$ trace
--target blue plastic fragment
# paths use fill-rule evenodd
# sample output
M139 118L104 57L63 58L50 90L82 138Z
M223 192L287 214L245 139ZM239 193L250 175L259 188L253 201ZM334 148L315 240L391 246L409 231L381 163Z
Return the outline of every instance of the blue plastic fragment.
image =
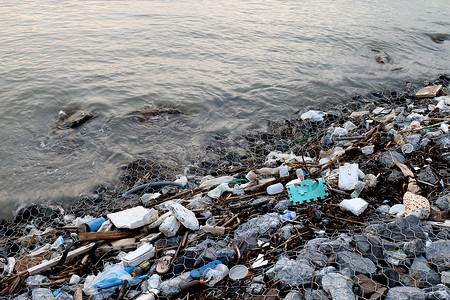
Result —
M319 199L323 199L329 195L326 191L325 179L321 178L316 181L310 180L305 180L300 183L300 186L296 185L291 185L287 187L288 194L291 201L295 204L301 204L305 202L317 201Z
M207 269L212 269L213 271L216 267L216 266L222 263L220 260L215 260L211 262L210 262L207 264L190 272L190 276L194 279L198 279L202 277L204 273Z

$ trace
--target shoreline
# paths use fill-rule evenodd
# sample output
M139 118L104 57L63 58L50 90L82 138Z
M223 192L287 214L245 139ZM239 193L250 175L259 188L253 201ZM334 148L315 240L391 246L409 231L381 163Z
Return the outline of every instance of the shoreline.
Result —
M14 221L1 220L2 259L15 256L15 267L29 268L33 263L24 259L25 254L53 241L60 235L69 240L73 237L65 229L76 218L103 216L137 206L155 209L161 214L168 210L162 203L175 199L194 213L202 226L209 217L216 217L219 226L227 227L224 235L214 236L184 227L172 237L160 238L155 241L159 258L165 248L177 247L178 259L189 256L189 247L203 253L199 245L210 237L217 245L224 241L234 247L221 246L215 250L234 249L234 255L225 255L229 268L239 262L251 266L254 253L263 253L268 262L266 266L254 267L251 278L243 278L243 286L237 286L229 280L217 284L226 299L239 292L251 297L286 296L290 293L314 293L337 297L332 290L338 290L350 297L357 295L366 298L382 291L390 300L407 292L398 288L406 285L411 293L435 293L421 286L438 286L442 294L448 290L441 282L449 265L440 266L437 262L444 258L450 259L450 254L437 250L430 255L430 243L440 249L441 244L450 245L450 239L443 233L448 231L429 221L441 222L448 219L450 182L447 167L450 160L448 127L450 104L450 97L435 100L431 98L416 99L417 84L410 84L401 92L372 93L370 97L355 97L339 111L301 111L294 119L269 122L268 131L240 136L237 141L228 141L225 137L217 139L217 144L206 149L207 160L188 166L165 165L148 160L137 160L129 164L121 176L122 186L99 191L97 197L81 199L65 211L55 206L30 205L17 211ZM293 191L286 192L286 184L296 179L298 169L303 169L305 178L311 180L324 179L328 192L292 205ZM172 292L168 286L188 280L185 273L191 269L209 261L210 257L202 256L193 266L181 266L165 275L157 290L165 297L176 297L181 291ZM237 195L227 192L215 198L205 196L215 187L201 188L208 175L220 178L231 175L234 189L243 189ZM186 192L173 187L154 188L151 194L120 196L138 183L177 180L187 184ZM15 293L34 294L33 287L19 286L13 291L2 283L14 280L14 276L0 278L1 295ZM339 174L345 163L356 164L356 182L343 184ZM417 216L394 218L388 211L402 202L409 213L418 207ZM449 95L449 77L443 75L425 85L443 84L441 93ZM405 200L406 191L425 197L428 207L415 198L409 207ZM276 183L284 184L281 194L268 195L265 188ZM258 239L280 250L274 254L258 245ZM133 235L141 238L159 229L141 229ZM281 217L286 209L296 212L294 220L285 220ZM361 208L355 204L345 205L342 200L363 199ZM278 169L282 164L288 168L289 175L281 178ZM415 272L414 265L419 265L433 276ZM65 273L57 268L45 271L47 275ZM350 258L361 262L367 270L348 262ZM202 288L195 296L206 296L209 288ZM77 262L84 274L91 274L81 262ZM397 277L386 276L386 270L395 270ZM362 283L377 287L369 293ZM47 235L42 232L49 226L56 229ZM424 264L420 258L424 254L429 261ZM250 183L240 184L249 180L249 171L253 172ZM313 278L316 272L320 278L320 283ZM356 186L359 181L364 185L360 190ZM31 223L37 231L32 234ZM402 271L392 267L401 265ZM299 274L297 269L308 270ZM358 195L351 197L356 189Z

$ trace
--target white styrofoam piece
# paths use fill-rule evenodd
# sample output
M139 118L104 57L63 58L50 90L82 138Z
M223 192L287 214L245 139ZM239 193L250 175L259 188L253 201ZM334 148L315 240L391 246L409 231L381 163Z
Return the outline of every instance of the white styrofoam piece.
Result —
M358 181L359 173L358 164L349 164L347 163L345 164L339 168L339 188L343 190L354 190Z
M194 213L180 204L172 201L166 203L166 207L170 210L180 223L184 225L187 228L193 230L198 230L199 228L199 223Z
M360 198L356 198L352 199L347 199L342 201L339 205L342 208L351 212L357 216L358 216L365 211L364 210L368 207L368 202Z
M172 215L166 218L159 227L159 230L163 233L168 237L170 237L175 236L181 225L180 224L176 218L176 217Z
M132 208L118 212L109 214L107 216L111 221L117 228L122 228L133 229L138 228L144 226L153 222L158 219L158 212L154 209L149 210L141 206L136 207Z
M124 257L123 256L122 261L125 267L134 266L136 266L145 261L148 260L154 256L156 251L154 246L150 243L145 243L137 249L136 250L129 253Z

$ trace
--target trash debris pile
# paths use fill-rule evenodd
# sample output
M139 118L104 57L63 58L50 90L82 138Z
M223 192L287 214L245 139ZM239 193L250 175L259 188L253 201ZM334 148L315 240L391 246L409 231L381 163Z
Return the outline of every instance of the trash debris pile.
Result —
M339 112L313 110L300 112L295 119L271 124L269 132L246 135L238 143L245 152L212 147L223 158L218 162L205 161L197 165L177 166L140 159L130 164L122 175L122 185L114 190L100 186L95 198L86 196L68 208L55 205L28 205L17 210L14 220L2 220L0 226L0 299L291 299L450 299L450 175L450 136L448 129L450 106L449 78L443 75L422 89L409 85L403 93L392 92L374 93L365 98L358 98Z

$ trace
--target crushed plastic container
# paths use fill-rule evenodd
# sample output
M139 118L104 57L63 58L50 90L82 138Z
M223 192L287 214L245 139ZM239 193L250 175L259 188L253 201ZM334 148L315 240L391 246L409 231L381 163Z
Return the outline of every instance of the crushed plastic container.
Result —
M204 277L205 284L210 287L214 286L214 285L225 277L229 272L229 270L227 266L223 264L218 264L214 269L210 269L205 272Z

